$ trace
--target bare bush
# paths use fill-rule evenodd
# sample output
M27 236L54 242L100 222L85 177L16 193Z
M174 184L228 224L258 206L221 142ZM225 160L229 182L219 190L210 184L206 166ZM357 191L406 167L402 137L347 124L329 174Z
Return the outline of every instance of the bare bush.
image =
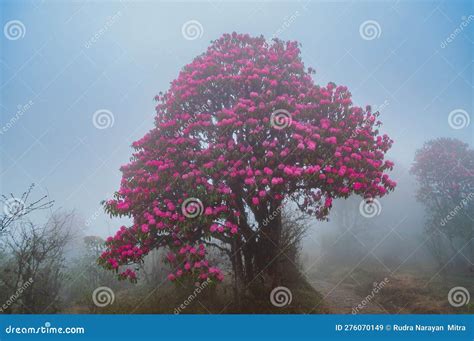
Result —
M7 231L7 229L17 221L25 217L34 211L48 209L52 207L54 202L49 200L47 194L38 199L30 202L30 195L34 187L34 183L19 197L15 197L12 192L8 196L4 195L1 195L0 200L3 205L3 212L0 216L0 234Z
M64 275L64 256L65 248L72 236L73 213L56 213L51 216L43 227L29 221L22 221L15 225L15 229L9 232L4 245L4 250L6 257L2 265L2 274L0 279L4 294L8 298L24 286L26 282L32 282L21 295L5 309L6 313L50 313L58 311L58 295Z

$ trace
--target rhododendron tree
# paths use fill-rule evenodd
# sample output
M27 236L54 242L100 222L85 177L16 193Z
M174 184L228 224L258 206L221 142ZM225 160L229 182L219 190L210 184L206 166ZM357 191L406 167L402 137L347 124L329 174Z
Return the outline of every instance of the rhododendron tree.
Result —
M474 249L472 241L474 234L474 226L471 213L474 208L474 150L469 148L467 144L457 139L445 138L439 138L425 143L423 147L417 151L411 172L415 175L419 183L419 188L417 192L417 198L426 206L428 215L427 224L427 229L430 234L444 234L444 241L448 241L447 245L451 247L452 253L456 254L460 251L465 251L464 255L470 254L471 262L474 258ZM439 255L442 250L433 250ZM438 241L438 247L444 244ZM467 245L471 240L471 246Z
M446 138L438 138L425 143L423 147L416 152L415 159L411 171L416 177L419 182L420 186L417 193L418 199L435 210L443 209L442 202L454 204L467 197L474 192L474 150L469 148L468 144L456 139Z
M286 42L276 39L269 43L263 38L233 33L224 35L212 43L205 52L183 68L167 92L157 95L155 127L141 139L133 143L134 153L130 163L121 168L123 175L120 189L105 204L106 211L114 216L129 216L134 220L131 226L122 226L114 236L106 239L107 248L99 260L105 267L116 270L121 278L135 279L136 275L128 265L140 262L150 250L160 248L167 249L166 261L170 264L169 280L222 281L223 273L206 259L207 248L211 245L229 249L236 282L251 283L257 275L265 274L274 281L278 273L275 258L279 250L282 229L281 206L288 201L294 202L301 211L318 219L327 219L334 199L356 194L368 199L382 196L394 189L395 184L385 172L394 166L384 158L392 143L392 139L379 133L379 113L353 105L350 93L346 87L330 83L325 86L317 86L312 79L313 69L304 67L297 42Z

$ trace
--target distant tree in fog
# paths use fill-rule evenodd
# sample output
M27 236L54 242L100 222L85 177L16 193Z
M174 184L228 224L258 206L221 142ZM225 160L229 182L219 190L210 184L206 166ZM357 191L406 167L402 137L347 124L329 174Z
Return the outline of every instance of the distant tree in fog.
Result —
M68 283L67 290L62 290L62 295L67 302L69 302L69 307L74 309L76 306L82 308L87 308L89 312L94 311L97 307L92 303L91 294L97 287L106 286L112 286L116 283L116 279L112 274L101 267L97 263L97 259L104 250L105 246L104 241L100 236L90 236L85 236L79 243L78 247L80 251L79 255L68 262L67 270L65 276Z
M465 143L456 139L446 138L439 138L425 143L423 147L417 151L411 172L415 175L419 183L419 187L417 191L417 198L426 206L428 214L426 228L428 233L432 235L431 245L433 253L443 267L452 255L459 253L472 263L474 259L473 243L474 233L474 179L474 151ZM446 254L445 246L449 247L451 252Z

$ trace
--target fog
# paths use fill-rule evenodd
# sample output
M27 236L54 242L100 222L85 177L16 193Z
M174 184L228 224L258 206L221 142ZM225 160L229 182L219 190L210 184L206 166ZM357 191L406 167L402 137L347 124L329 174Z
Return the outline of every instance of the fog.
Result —
M117 280L113 273L96 265L106 238L114 235L121 225L130 226L133 219L112 217L105 212L103 201L111 199L121 185L120 167L128 163L132 154L131 144L144 136L154 126L155 106L154 95L167 90L184 66L205 51L211 41L231 32L299 41L304 66L316 68L315 83L323 86L330 82L348 86L356 106L370 105L380 113L380 134L387 134L395 141L385 157L396 165L389 175L397 184L396 189L371 204L358 195L335 200L327 221L305 216L298 223L306 233L297 241L298 248L288 260L297 270L298 281L309 284L319 296L308 298L297 289L293 290L296 301L320 300L325 303L309 304L296 312L352 313L377 284L384 283L384 295L374 297L355 312L407 313L456 312L447 300L450 288L461 286L471 291L474 285L472 233L460 239L450 234L434 234L430 228L432 221L447 216L460 202L454 199L435 212L416 196L421 183L411 171L417 151L428 141L444 137L467 143L470 156L473 148L472 53L473 28L469 1L455 3L386 1L382 2L234 2L218 1L196 2L125 1L64 3L55 1L6 1L2 6L2 21L21 20L20 37L2 37L1 62L1 161L0 191L5 201L19 197L34 183L28 203L54 201L53 205L33 210L12 225L18 233L33 223L38 232L32 238L42 245L52 234L59 238L54 244L55 259L63 262L40 263L37 284L45 271L52 276L49 302L36 302L34 297L3 309L10 312L148 312L171 313L189 290L178 287L178 295L167 281L167 269L162 257L165 251L153 252L145 259L137 284ZM232 291L232 269L224 250L210 250L212 259L224 269L225 280L219 303L207 296L210 312L224 312ZM3 278L8 291L0 302L6 301L25 281L15 279L14 261L9 258L20 246L2 240ZM93 289L102 286L114 288L116 304L103 310L90 299ZM456 224L465 224L473 230L472 200L456 212ZM198 37L189 39L183 31L183 23L198 21ZM362 24L368 21L377 21L375 37L364 36ZM51 217L64 218L65 242L55 233L58 223ZM465 123L452 127L451 113L460 113ZM466 193L472 193L472 176L466 180ZM288 202L284 210L294 214L295 206ZM97 113L105 115L107 122L96 122ZM472 313L472 305L460 308ZM472 172L472 162L463 165ZM23 246L22 253L35 252Z

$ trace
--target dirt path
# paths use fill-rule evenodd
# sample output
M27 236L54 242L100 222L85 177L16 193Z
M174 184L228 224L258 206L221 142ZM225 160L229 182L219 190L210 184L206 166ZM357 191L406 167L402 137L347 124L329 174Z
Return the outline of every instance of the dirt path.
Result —
M338 314L351 314L354 307L357 307L365 298L357 295L351 285L341 283L336 287L337 283L331 283L320 280L313 280L309 282L315 289L323 295L327 307L331 313ZM368 302L363 308L359 310L359 313L364 314L381 314L388 313L381 307L373 302Z

